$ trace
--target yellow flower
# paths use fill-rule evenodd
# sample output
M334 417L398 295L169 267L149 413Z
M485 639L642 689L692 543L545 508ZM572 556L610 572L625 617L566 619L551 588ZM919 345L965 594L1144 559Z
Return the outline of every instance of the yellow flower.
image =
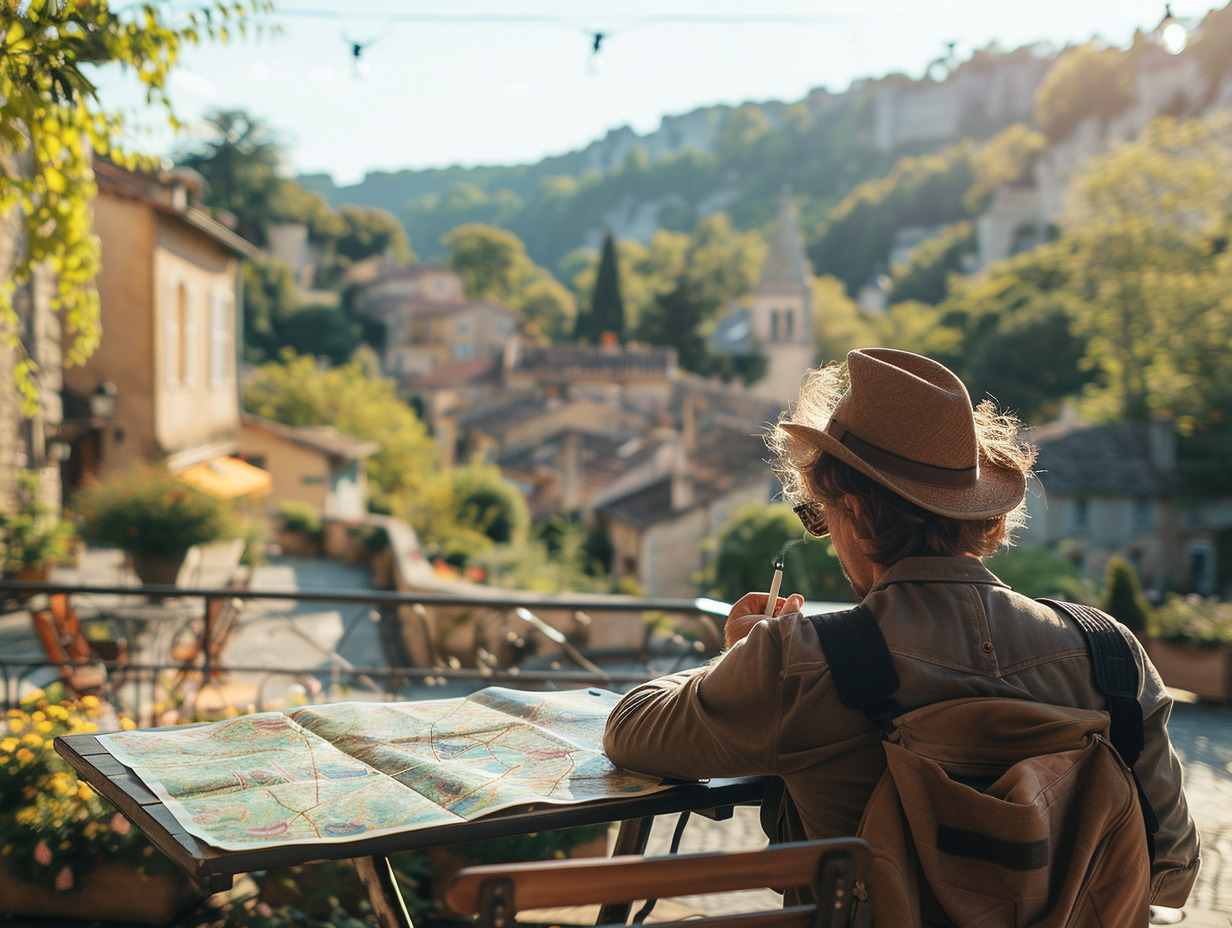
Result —
M30 717L32 722L37 723L44 721L46 717L44 711L35 711Z
M17 760L22 764L28 763L34 759L34 754L27 748L24 747L17 751L16 756Z
M23 731L25 727L25 722L21 716L9 718L9 728L12 733L19 733Z
M11 754L17 749L19 742L17 738L10 737L0 741L0 752Z
M20 743L30 747L38 747L43 745L44 741L36 732L30 732L23 736Z
M97 696L91 695L86 695L81 698L80 703L82 707L88 710L94 710L100 708L100 701Z
M121 728L126 731L130 731L136 729L137 726L135 721L127 717L121 717L120 722Z
M54 726L52 722L48 720L42 720L44 721L37 722L35 726L36 730L40 733L45 734L52 732Z

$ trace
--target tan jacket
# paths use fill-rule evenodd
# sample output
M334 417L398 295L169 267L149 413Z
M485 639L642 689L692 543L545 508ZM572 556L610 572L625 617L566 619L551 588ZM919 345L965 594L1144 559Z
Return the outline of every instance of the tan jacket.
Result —
M772 774L783 778L807 839L855 835L864 806L886 765L879 732L863 713L841 706L816 634L807 618L795 613L759 622L747 637L706 667L649 681L624 695L609 719L603 744L616 764L660 776L691 778ZM1082 631L1047 607L1012 591L974 558L909 558L889 568L865 600L880 624L902 682L897 697L905 711L943 700L973 696L1015 697L1080 708L1106 709L1105 699L1095 685ZM1181 768L1165 729L1173 702L1141 647L1134 642L1143 683L1140 695L1145 727L1145 746L1135 769L1160 821L1152 879L1152 900L1161 905L1181 907L1197 875L1200 842L1183 794Z

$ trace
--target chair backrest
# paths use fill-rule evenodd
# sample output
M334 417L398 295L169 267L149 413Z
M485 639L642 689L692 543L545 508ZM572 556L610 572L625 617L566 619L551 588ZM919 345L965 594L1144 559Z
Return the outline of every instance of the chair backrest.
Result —
M760 850L649 857L630 856L469 867L457 872L446 893L446 905L458 914L479 916L479 928L507 928L518 910L582 905L624 903L636 900L720 893L766 888L811 887L816 903L765 911L688 919L680 924L696 928L711 923L729 928L830 928L847 924L855 881L862 879L871 862L871 848L859 838L777 844Z
M54 593L49 598L48 608L31 613L34 630L50 662L60 664L60 673L63 681L79 694L99 691L107 681L106 669L100 664L86 664L97 659L79 624L75 611L70 604L66 593Z

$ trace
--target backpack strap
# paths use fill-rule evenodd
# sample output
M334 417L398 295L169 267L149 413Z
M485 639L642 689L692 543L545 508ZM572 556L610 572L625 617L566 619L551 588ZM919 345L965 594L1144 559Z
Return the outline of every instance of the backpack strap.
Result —
M815 628L826 656L839 698L844 706L862 711L887 734L896 730L892 720L902 713L901 706L894 697L900 683L890 652L871 610L863 603L851 609L807 617Z
M1038 600L1068 615L1081 629L1086 639L1097 687L1106 695L1110 717L1110 735L1113 746L1133 775L1147 833L1148 848L1154 860L1154 836L1159 827L1156 815L1144 792L1134 767L1144 747L1144 729L1141 705L1138 700L1140 677L1134 654L1115 620L1104 612L1089 606L1050 599Z

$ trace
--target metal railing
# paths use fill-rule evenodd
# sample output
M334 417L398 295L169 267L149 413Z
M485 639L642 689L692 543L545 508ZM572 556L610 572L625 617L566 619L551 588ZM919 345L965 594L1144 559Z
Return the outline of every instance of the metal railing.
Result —
M142 724L153 724L155 706L173 696L174 681L191 681L199 694L225 679L241 675L255 681L254 708L261 710L269 703L265 692L275 678L315 682L327 693L360 689L387 698L448 684L477 688L494 683L530 689L595 685L620 688L683 666L694 665L719 650L727 604L705 599L661 599L597 594L550 595L501 591L489 596L459 596L437 593L354 590L198 588L2 582L0 592L8 611L39 609L57 593L69 597L85 626L130 621L135 607L148 613L148 621L191 630L199 645L191 660L171 659L169 636L165 657L150 656L149 628L130 629L133 638L148 637L144 647L130 640L130 657L80 662L57 660L50 654L22 659L0 654L0 702L13 707L31 676L52 669L64 676L79 666L102 667L109 682L103 697ZM303 603L329 604L356 608L324 662L309 666L229 660L221 667L213 643L221 605L235 607L240 623L249 610L270 606L257 616L293 620L294 608ZM456 614L460 609L502 614L509 626L521 628L519 662L504 662L486 648L478 648L468 661L445 657L429 626L431 613ZM587 651L585 628L618 613L636 613L658 620L644 622L642 639L615 653ZM355 665L336 652L363 618L378 620L382 629L383 663ZM405 625L417 623L432 655L416 663L407 658ZM560 667L524 663L526 658L555 658ZM692 627L685 633L674 631L665 616ZM657 657L670 666L654 670L648 662ZM569 616L566 622L549 623L543 616ZM294 603L292 609L277 611L278 601ZM570 634L562 625L571 625L580 634Z

